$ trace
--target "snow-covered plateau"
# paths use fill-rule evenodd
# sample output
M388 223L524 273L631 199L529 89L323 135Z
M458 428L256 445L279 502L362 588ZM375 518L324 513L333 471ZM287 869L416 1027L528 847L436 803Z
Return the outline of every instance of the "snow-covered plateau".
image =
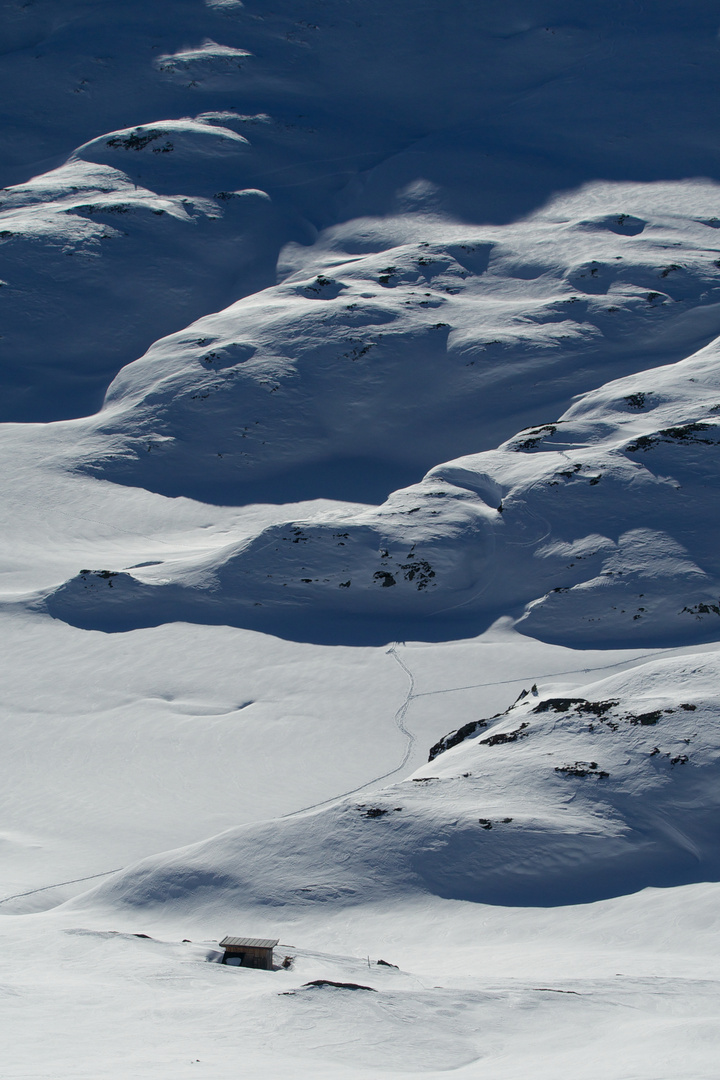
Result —
M386 1080L401 1076L477 1080L715 1080L720 1043L720 208L720 11L714 0L451 0L0 0L0 666L0 997L3 1080L180 1080L185 1077ZM223 965L223 936L277 939L273 971Z

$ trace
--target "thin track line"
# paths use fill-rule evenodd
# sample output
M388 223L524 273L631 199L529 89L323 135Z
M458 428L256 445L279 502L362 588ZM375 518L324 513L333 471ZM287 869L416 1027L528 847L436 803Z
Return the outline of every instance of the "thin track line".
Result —
M407 741L402 759L398 765L385 773L364 782L356 788L341 793L332 797L299 809L282 816L282 820L287 819L317 808L334 804L351 795L359 793L368 787L384 780L402 770L406 765L416 741L415 736L405 727L404 720L410 703L413 698L414 678L410 670L400 659L397 654L396 649L399 642L395 642L387 651L405 672L409 681L409 686L403 701L396 711L393 718L398 729Z
M78 883L110 875L124 869L124 866L113 870L57 883L4 897L0 900L0 904L5 903L17 898L20 898L67 885Z

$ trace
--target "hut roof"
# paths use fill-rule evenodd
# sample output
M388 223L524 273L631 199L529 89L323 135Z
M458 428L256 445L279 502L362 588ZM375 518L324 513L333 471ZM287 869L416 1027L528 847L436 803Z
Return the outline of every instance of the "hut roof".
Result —
M239 947L272 948L278 944L278 939L266 939L243 937L235 937L227 936L219 943L221 947Z

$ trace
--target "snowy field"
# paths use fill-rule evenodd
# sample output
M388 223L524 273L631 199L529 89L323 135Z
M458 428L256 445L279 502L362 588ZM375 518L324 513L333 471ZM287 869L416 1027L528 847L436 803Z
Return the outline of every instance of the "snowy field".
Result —
M720 142L717 113L720 13L711 1L579 4L563 0L392 0L155 0L1 0L0 5L0 670L0 996L3 1080L214 1077L385 1078L715 1080L720 1043L720 547ZM223 966L219 941L226 935L277 938L273 971Z

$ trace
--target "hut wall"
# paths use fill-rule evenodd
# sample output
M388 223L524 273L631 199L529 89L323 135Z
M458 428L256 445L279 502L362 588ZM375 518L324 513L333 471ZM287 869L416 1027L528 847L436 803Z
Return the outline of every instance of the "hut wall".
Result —
M226 963L228 958L241 956L243 959L242 966L270 970L272 969L272 949L253 947L227 946L225 949L225 955L222 962Z

